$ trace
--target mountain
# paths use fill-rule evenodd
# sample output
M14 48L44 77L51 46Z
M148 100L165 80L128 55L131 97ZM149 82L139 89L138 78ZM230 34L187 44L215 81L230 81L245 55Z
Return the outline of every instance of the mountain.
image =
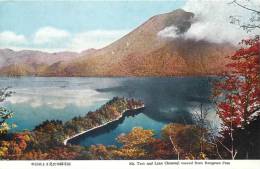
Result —
M104 48L96 50L95 49L87 50L70 60L63 61L63 60L57 62L42 66L41 71L33 69L37 72L31 72L33 74L44 76L159 76L204 75L217 74L222 72L225 68L226 56L231 53L234 49L232 45L225 43L221 44L213 43L206 41L197 41L190 39L186 39L181 36L183 34L192 26L194 14L180 9L171 12L154 16L131 32L113 43ZM175 26L178 37L174 38L167 38L159 36L159 32L170 26ZM3 74L8 74L8 65ZM28 74L30 74L31 69L26 68ZM4 71L0 69L0 73Z
M51 53L38 51L28 50L17 51L17 52L10 49L0 49L0 67L10 65L14 63L19 64L52 64L58 61L64 61L69 60L77 56L78 54L79 53L71 52L65 52Z
M78 54L80 53L72 52L63 52L51 53L38 51L28 50L16 51L9 49L0 49L0 74L3 75L31 75L42 70L48 69L49 66L58 62L67 62L81 55Z

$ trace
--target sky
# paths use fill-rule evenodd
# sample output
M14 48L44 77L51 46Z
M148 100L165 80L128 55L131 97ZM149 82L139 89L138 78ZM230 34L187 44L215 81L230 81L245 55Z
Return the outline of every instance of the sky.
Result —
M116 40L129 32L153 16L158 14L172 11L183 6L184 1L100 1L55 1L57 2L49 1L27 1L23 2L15 1L6 1L4 2L0 2L0 48L10 48L18 50L23 49L32 49L50 51L62 51L60 50L81 51L90 48L101 48Z
M192 20L192 24L188 31L183 34L179 35L176 34L176 28L174 24L161 30L158 34L163 37L171 38L175 38L180 36L185 39L192 39L197 41L202 40L206 40L210 42L217 43L230 43L234 45L238 45L241 40L244 39L255 37L255 35L260 35L260 29L254 29L249 32L241 28L240 25L246 24L250 23L250 19L253 15L256 19L258 17L257 21L252 22L252 24L260 25L260 15L245 9L233 3L232 4L233 0L187 0L182 8L187 11L190 11L195 14L194 18ZM251 9L255 10L260 11L260 0L236 0L239 4ZM239 25L237 21L235 24L231 24L231 16L235 16L239 20L240 24Z
M175 0L165 1L161 0L153 1L149 0L143 1L134 0L130 1L63 1L0 1L0 48L10 48L14 50L22 50L26 49L46 51L50 52L65 51L74 51L79 52L91 48L102 48L130 32L153 16L158 14L170 12L176 9L181 8L194 13L196 21L186 33L182 36L187 39L191 38L197 40L206 40L217 43L227 42L236 43L249 34L236 25L231 25L229 15L235 15L247 19L250 14L246 10L234 5L228 3L233 0ZM162 37L168 37L176 38L175 32L176 28L172 25L157 33ZM250 0L250 4L246 4L253 8L260 10L260 0ZM239 1L248 3L248 0L237 0Z

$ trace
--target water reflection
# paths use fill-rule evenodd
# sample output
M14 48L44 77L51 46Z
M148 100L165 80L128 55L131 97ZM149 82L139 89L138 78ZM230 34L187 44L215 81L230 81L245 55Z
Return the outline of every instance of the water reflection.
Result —
M198 77L187 77L185 78L130 78L125 80L120 83L120 86L114 87L109 88L97 89L97 91L102 92L110 92L117 96L121 96L138 98L143 100L147 106L143 113L154 120L166 122L175 121L183 123L191 123L190 110L189 108L195 103L210 104L211 84L212 78Z
M131 97L143 100L146 106L146 108L134 117L131 116L125 117L118 122L89 134L75 141L82 145L101 144L118 144L115 139L119 134L129 132L134 127L139 126L148 129L153 129L158 137L162 127L167 123L172 122L189 124L193 123L192 118L193 106L202 103L206 105L210 105L211 85L212 78L208 77L194 77L150 78L86 78L38 77L24 77L20 78L0 78L0 88L10 86L17 93L9 99L4 105L15 112L15 116L12 120L19 126L15 130L31 129L43 121L56 119L65 121L80 115L84 115L89 111L95 110L107 101L115 96Z

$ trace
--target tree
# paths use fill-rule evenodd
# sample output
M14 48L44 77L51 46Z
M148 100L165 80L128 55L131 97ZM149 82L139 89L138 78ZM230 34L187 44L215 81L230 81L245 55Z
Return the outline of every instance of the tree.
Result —
M150 155L147 153L149 150L150 144L156 140L153 137L154 134L152 130L145 130L142 128L140 128L134 127L131 132L127 134L122 134L117 138L118 142L123 144L122 148L118 149L120 150L115 151L115 155L123 159L143 159Z
M260 155L260 146L259 142L260 138L260 116L256 116L250 123L251 124L246 125L244 129L240 128L234 131L234 140L235 140L234 144L236 147L238 151L237 158L240 159L259 159Z
M167 141L171 143L172 147L172 150L177 154L178 158L179 159L188 157L194 159L200 152L200 131L198 127L197 129L197 126L192 125L174 124L172 123L165 126L162 131L162 138Z
M193 109L195 110L193 114L193 118L196 126L198 127L200 132L199 131L200 145L200 152L203 153L204 151L204 143L206 140L206 138L209 133L210 122L209 121L207 118L210 111L210 107L205 105L202 103L200 103L198 107L198 108Z
M80 152L76 151L70 147L63 147L59 146L57 147L53 147L48 149L47 151L47 155L46 159L59 160L72 160L77 158L80 154Z
M109 147L107 147L101 144L97 145L91 145L90 149L89 150L91 154L91 158L89 159L96 160L111 160L113 156L111 152L109 151Z
M170 141L160 139L156 139L148 146L151 148L149 152L148 151L149 156L146 159L176 159L178 158L177 153L170 148L168 147L172 147L172 143L168 142Z
M23 155L23 154L32 140L31 139L30 133L26 132L22 132L24 133L14 133L10 134L9 138L8 138L5 140L1 140L0 143L0 158L7 159L20 159Z
M252 128L248 127L254 118L258 116L260 108L259 89L260 82L259 71L260 51L259 34L253 38L240 41L241 48L234 53L234 55L228 57L232 62L226 66L231 70L224 74L224 77L215 84L215 98L217 95L218 100L216 106L218 115L222 121L221 136L222 134L222 141L217 139L219 144L230 154L233 160L240 152L236 151L241 147L241 142L236 139L242 138L246 138L257 133L252 134ZM241 18L241 16L230 16L232 24L238 24L243 29L248 32L253 31L258 31L260 28L260 5L252 5L254 1L252 0L232 0L231 4L232 4L248 12L248 15L242 15L248 18ZM243 145L249 145L250 139L243 139ZM245 153L246 154L247 158L249 153Z
M217 113L221 120L222 121L221 134L225 139L230 138L226 145L221 142L219 142L230 154L232 159L236 159L237 151L234 146L234 130L241 128L245 128L252 120L255 116L259 116L260 110L260 71L259 73L260 65L260 43L259 36L257 36L253 39L242 40L240 44L241 48L234 53L233 55L228 57L231 61L227 66L229 69L229 71L224 73L222 79L215 83L214 94L216 101Z
M237 1L239 0L234 0L229 4L232 4L239 7L243 9L249 13L248 18L246 18L247 22L241 21L244 20L240 17L242 16L230 16L232 25L233 24L236 24L240 26L240 27L248 32L252 31L256 29L260 29L260 6L258 6L254 4L249 0L243 0Z
M7 123L8 118L9 119L12 118L13 114L13 112L9 110L4 107L1 107L0 105L0 135L6 134L7 132L10 128L11 127L15 125L9 126L11 125ZM0 89L0 103L6 100L6 98L11 96L13 92L9 91L8 92L8 88L3 88L5 89Z

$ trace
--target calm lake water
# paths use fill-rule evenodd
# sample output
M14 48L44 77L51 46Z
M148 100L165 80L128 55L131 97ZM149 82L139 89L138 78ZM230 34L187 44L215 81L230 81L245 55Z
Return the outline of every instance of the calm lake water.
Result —
M141 127L154 130L157 137L160 137L160 131L167 123L172 122L189 124L192 123L192 114L197 108L198 104L211 105L209 99L211 88L211 78L207 77L163 78L84 78L44 77L26 77L14 78L0 77L0 88L9 86L16 93L1 104L15 112L14 118L10 120L18 125L13 131L21 131L25 129L32 129L41 122L45 120L59 119L65 121L77 116L84 115L89 111L95 110L115 96L131 97L143 100L146 106L140 113L134 116L128 116L116 123L105 128L83 136L73 141L74 144L89 145L96 144L115 145L119 145L115 139L119 134L129 132L134 127ZM213 112L208 117L213 120L216 118Z

